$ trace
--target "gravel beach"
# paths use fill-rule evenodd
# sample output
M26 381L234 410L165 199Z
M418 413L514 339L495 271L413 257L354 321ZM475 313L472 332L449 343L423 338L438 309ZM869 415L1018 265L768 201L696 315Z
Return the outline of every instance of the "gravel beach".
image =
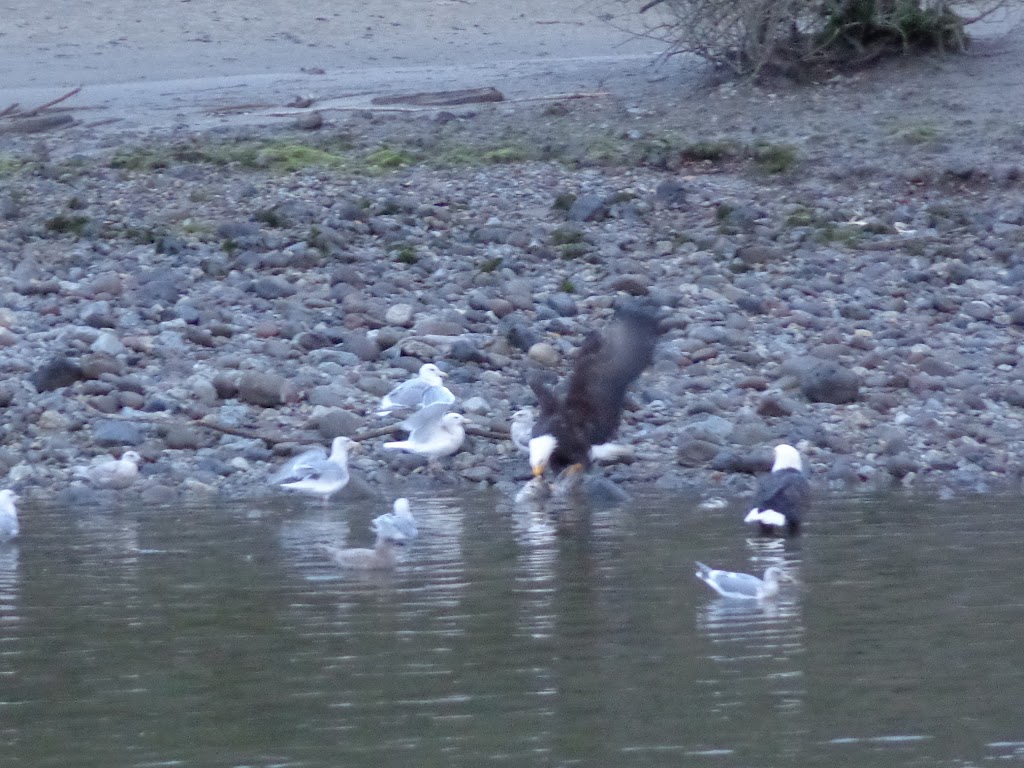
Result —
M258 496L267 492L266 477L299 448L344 435L360 440L348 495L386 487L514 487L530 476L526 459L503 434L514 411L534 402L524 375L533 366L568 372L573 348L626 297L643 297L664 307L666 328L654 361L631 394L619 438L635 452L631 460L597 470L626 489L726 495L748 492L780 440L800 445L815 483L826 488L873 489L899 485L949 494L1020 490L1024 429L1024 172L1019 165L1024 141L1020 43L1001 38L978 46L967 56L895 61L869 73L801 86L722 83L665 64L655 78L647 60L631 55L545 69L551 78L526 87L533 63L510 64L507 94L500 79L429 80L435 84L497 88L505 101L462 104L373 104L373 93L305 104L277 77L273 104L215 112L194 102L177 119L135 120L85 107L90 89L35 117L0 117L0 477L29 498L98 493L73 477L74 466L133 449L143 458L132 492L154 504L192 495ZM439 364L474 428L463 449L434 471L420 458L380 450L393 419L373 415L382 395L429 360ZM388 92L417 90L424 80L393 82Z

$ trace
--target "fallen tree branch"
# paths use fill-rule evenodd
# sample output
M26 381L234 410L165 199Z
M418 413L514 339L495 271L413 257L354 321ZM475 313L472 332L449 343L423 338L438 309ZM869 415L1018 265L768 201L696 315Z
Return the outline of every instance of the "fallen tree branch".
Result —
M356 442L361 442L379 437L392 436L397 432L401 431L399 425L395 424L354 435L351 439Z
M181 419L170 416L160 417L141 415L104 414L104 418L115 420L166 426L197 426L206 428L217 432L247 439L260 440L270 446L292 442L309 442L305 437L289 436L282 437L269 435L256 430L225 424L208 415L200 418ZM382 437L389 437L402 431L400 424L394 424L359 433L350 438L357 443ZM508 432L470 425L464 427L467 434L479 437L498 440L509 438ZM97 410L92 404L88 403L89 408Z
M440 109L444 107L435 106L383 107L376 104L357 106L318 106L317 111L323 113L331 112L416 113ZM506 99L504 103L509 104L543 101L575 100L606 97L611 94L607 90L597 92L581 92L535 96ZM294 118L308 113L302 109L288 112L277 112L267 113L266 117L275 117Z
M36 133L72 124L76 121L70 114L49 114L31 117L26 117L20 114L9 115L11 120L0 127L0 134L21 134Z
M466 434L479 437L498 440L509 439L509 432L480 427L469 425L464 427Z
M41 112L54 106L78 94L82 90L82 86L79 86L51 101L45 103L25 112L18 114L18 117L31 117L38 116Z
M435 107L464 105L478 103L500 102L505 100L503 94L496 87L484 87L446 91L410 93L388 96L377 96L370 101L376 105L406 105Z
M217 432L250 439L256 439L261 440L271 446L287 442L294 442L293 438L280 438L267 435L252 430L236 427L219 422L209 417L204 417L200 419L193 419L189 422L184 422L178 421L179 424L186 424L190 423L198 426L202 426Z

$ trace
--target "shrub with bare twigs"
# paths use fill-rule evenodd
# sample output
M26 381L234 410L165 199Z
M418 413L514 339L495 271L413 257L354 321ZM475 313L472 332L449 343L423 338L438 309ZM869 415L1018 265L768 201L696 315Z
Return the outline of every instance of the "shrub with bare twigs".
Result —
M659 40L667 45L665 55L691 54L745 76L772 72L798 77L830 69L862 67L886 56L918 50L963 51L968 44L967 26L1000 13L1008 14L1020 5L1019 0L852 0L611 0L603 7L623 12L609 13L604 17L637 34Z

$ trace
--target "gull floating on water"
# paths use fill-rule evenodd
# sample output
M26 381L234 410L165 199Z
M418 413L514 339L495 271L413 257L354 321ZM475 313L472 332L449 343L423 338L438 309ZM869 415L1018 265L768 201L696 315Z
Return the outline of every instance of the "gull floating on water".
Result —
M379 516L372 521L371 528L377 537L373 548L341 548L322 544L323 549L339 567L366 570L383 570L395 567L398 562L398 548L416 537L418 533L415 521L411 513L408 500L400 497L394 502L393 511Z
M455 453L461 446L465 438L464 424L469 420L461 414L448 412L448 404L436 403L419 410L401 423L402 428L410 432L407 439L400 441L392 441L382 444L385 449L406 451L424 456L431 460L437 459Z
M778 593L781 580L794 581L783 569L776 566L767 567L763 579L749 574L713 569L698 561L696 576L723 597L733 599L756 600L774 597Z
M762 535L780 534L783 530L790 535L798 534L802 519L807 506L810 487L802 468L802 460L797 449L787 444L779 444L774 449L774 462L771 473L759 480L754 505L743 521L758 524Z
M0 492L0 541L7 541L17 536L19 532L19 527L16 507L15 502L19 499L13 490L5 489Z
M130 450L124 453L120 459L108 459L91 465L75 467L73 471L75 476L84 479L97 488L120 490L128 488L138 476L138 464L141 460L141 456L137 452Z
M421 365L417 376L398 385L383 397L377 413L384 416L395 410L415 410L438 403L450 406L455 400L454 394L443 385L442 378L448 375L432 362Z
M408 499L403 497L395 500L392 512L383 514L374 519L371 525L371 529L380 538L387 538L397 541L409 541L417 537L418 529L414 518L411 512Z
M323 448L317 447L309 450L291 459L271 477L271 482L285 489L320 497L325 500L344 487L349 482L348 453L358 445L348 437L338 436L332 441L331 452L329 456Z

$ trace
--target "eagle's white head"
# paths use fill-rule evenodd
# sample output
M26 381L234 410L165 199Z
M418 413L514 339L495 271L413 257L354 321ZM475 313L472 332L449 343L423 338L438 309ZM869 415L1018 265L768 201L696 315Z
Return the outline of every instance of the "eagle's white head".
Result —
M786 469L794 469L802 472L802 461L799 453L796 448L787 444L780 444L775 447L773 452L774 458L774 463L771 472L775 472Z
M528 444L530 464L534 477L541 477L547 468L551 457L557 446L557 439L552 435L546 434L531 438Z

